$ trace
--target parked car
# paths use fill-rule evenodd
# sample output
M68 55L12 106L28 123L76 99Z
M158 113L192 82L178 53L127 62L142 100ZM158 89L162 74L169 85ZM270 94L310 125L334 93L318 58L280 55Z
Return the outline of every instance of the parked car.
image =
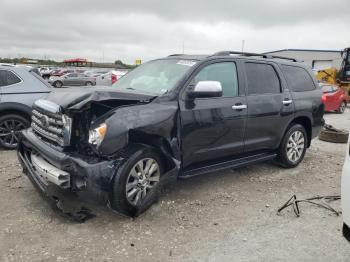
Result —
M344 224L343 225L343 234L346 239L350 242L350 189L349 191L350 185L350 138L347 147L345 161L343 168L342 177L341 188L342 210Z
M90 77L80 73L69 73L59 77L55 76L51 76L48 82L57 88L60 88L64 86L91 86L96 85L96 78L94 77Z
M0 147L7 149L12 149L16 148L18 139L17 132L30 126L31 112L31 108L34 101L40 98L44 95L50 92L52 88L32 69L28 67L5 65L0 65Z
M113 70L109 72L108 72L97 77L96 80L97 85L102 86L110 86L114 84L116 82L123 76L128 72L124 70L123 71L119 70Z
M60 70L56 70L51 73L51 76L62 76L66 74L75 72L75 70L73 69L58 69Z
M321 83L320 85L323 93L322 98L322 102L324 103L326 112L335 111L339 113L344 113L346 109L347 105L347 99L345 91L337 86L326 84Z
M52 76L57 76L57 74L63 69L58 68L58 69L51 70L53 71L51 72L49 77Z
M220 52L213 55L203 56L175 55L143 64L120 79L110 88L77 89L67 92L57 91L34 103L31 128L21 132L21 140L18 150L18 155L25 172L37 187L64 210L65 203L78 196L87 199L97 198L117 211L130 216L135 216L146 210L157 198L161 186L179 178L186 178L228 168L232 168L273 159L284 168L295 168L303 159L312 139L318 135L323 123L324 106L321 101L322 94L312 73L308 68L292 59L275 59L271 56L256 54L231 55L238 52Z
M57 72L59 71L55 68L51 67L42 67L38 69L40 70L39 71L42 77L46 80L48 80L53 72ZM56 70L58 71L55 71Z

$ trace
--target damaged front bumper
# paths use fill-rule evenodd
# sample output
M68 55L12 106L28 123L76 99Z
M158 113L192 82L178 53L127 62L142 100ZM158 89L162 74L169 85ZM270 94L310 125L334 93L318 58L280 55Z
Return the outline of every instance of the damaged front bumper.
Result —
M66 153L55 150L34 135L30 128L21 132L18 150L18 157L22 166L24 171L35 186L41 192L49 199L55 203L57 207L67 214L80 217L87 213L84 204L92 201L107 204L111 190L111 183L116 172L122 160L103 160L95 158L90 158L80 155Z

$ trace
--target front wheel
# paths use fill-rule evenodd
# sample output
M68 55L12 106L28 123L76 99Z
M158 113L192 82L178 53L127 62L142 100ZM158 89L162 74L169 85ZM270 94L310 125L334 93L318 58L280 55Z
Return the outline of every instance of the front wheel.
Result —
M88 83L87 81L85 85L88 86L93 86L93 83L88 81Z
M111 206L113 209L128 216L134 217L140 214L146 210L158 199L159 191L159 184L163 170L161 158L153 149L143 146L136 146L128 151L127 155L127 159L119 168L113 182L113 191L110 198Z
M302 125L298 124L293 124L286 133L279 147L278 151L277 160L280 165L286 168L292 168L297 166L303 159L306 151L308 140L307 135L305 129Z
M27 119L19 115L13 114L8 114L10 115L5 115L1 117L0 118L0 146L6 149L14 149L17 147L18 141L18 132L24 129L29 127L30 123Z

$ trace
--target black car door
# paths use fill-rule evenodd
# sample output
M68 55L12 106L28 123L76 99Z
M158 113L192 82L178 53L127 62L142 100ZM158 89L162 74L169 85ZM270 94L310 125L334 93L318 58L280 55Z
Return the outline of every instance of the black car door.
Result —
M264 150L273 150L277 148L285 132L286 128L293 118L294 108L291 94L287 88L283 78L282 79L280 69L272 63L254 62L245 62L245 68L248 111L245 140L245 151L248 152Z
M236 63L231 61L208 64L199 68L192 80L190 85L194 85L200 81L220 81L223 91L223 96L214 98L197 98L192 101L184 100L180 100L181 128L181 142L183 155L182 159L184 168L192 164L207 161L213 160L242 153L244 148L244 134L247 111L246 106L246 98L240 84L242 76Z

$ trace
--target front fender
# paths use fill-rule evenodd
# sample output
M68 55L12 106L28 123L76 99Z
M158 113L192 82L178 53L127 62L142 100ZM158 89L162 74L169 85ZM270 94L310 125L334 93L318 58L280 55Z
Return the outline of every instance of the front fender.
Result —
M107 125L107 132L103 141L98 149L99 152L103 155L112 155L126 146L130 143L130 135L140 134L140 136L161 137L171 144L173 138L177 136L177 116L178 106L176 102L168 102L167 104L153 103L141 105L122 107L116 110L105 122Z
M31 107L28 106L20 103L12 102L3 102L5 103L0 103L0 113L1 115L1 111L10 110L22 112L30 116L31 114Z

